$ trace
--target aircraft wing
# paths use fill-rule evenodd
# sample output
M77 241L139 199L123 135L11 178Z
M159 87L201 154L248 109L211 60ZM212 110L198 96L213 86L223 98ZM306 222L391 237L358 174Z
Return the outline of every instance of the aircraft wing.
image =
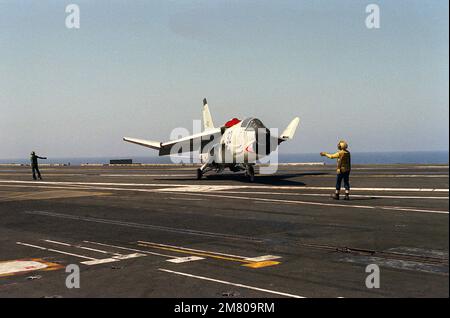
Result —
M124 137L123 138L124 141L136 144L150 148L157 150L159 150L161 147L161 143L156 141L152 141L134 138Z
M159 150L159 156L161 156L179 153L185 153L203 149L207 144L216 139L217 143L220 141L219 139L222 134L222 128L215 128L204 132L185 137L179 139L166 142L159 142L140 139L125 137L123 139L124 141L136 144L157 150Z

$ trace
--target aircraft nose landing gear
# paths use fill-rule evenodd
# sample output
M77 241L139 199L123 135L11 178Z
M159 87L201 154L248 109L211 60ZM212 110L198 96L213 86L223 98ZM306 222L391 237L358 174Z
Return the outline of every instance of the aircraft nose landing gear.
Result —
M197 180L200 180L201 179L203 175L203 171L199 168L197 170Z
M248 181L253 183L255 179L255 174L253 165L247 165L246 168L245 176L250 180Z

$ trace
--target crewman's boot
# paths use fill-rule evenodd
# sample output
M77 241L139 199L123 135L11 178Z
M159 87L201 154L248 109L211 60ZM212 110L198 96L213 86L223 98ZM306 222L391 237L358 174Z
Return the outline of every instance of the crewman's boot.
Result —
M344 201L345 200L350 200L349 195L349 193L345 193Z
M335 200L339 200L339 194L338 193L334 193L332 196L332 199Z

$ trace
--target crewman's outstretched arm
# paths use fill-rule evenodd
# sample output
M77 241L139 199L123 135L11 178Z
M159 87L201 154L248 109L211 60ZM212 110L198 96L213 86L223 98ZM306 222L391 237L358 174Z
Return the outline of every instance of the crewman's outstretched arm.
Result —
M43 157L37 156L37 158L42 159L47 159L47 157Z
M335 159L339 158L339 152L337 152L333 154L325 153L327 152L322 152L321 155L324 156L325 156L330 159Z

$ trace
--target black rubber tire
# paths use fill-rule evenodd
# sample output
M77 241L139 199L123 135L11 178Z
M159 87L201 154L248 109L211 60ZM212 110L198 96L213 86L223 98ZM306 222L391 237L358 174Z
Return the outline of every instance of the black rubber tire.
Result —
M255 180L255 175L254 168L253 166L249 166L248 169L247 175L249 179L249 182L253 183Z

